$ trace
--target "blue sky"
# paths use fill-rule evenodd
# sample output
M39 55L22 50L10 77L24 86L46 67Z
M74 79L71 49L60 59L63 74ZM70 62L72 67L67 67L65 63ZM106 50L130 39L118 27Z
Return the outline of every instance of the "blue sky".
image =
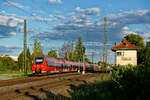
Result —
M59 50L64 42L71 41L76 41L79 36L82 36L84 42L87 48L87 55L90 57L91 52L96 51L95 56L95 60L100 59L102 54L101 47L102 49L103 31L103 17L106 16L107 18L107 26L108 30L107 34L109 58L110 60L113 54L110 50L114 42L120 43L122 37L131 32L141 35L146 41L149 36L150 38L150 5L149 7L150 1L148 0L0 0L0 54L19 55L23 48L23 20L25 19L27 20L28 40L28 46L32 53L33 44L33 40L36 39L40 41L46 54L49 49L55 49ZM94 43L98 45L95 47L91 45ZM108 60L112 63L113 61Z

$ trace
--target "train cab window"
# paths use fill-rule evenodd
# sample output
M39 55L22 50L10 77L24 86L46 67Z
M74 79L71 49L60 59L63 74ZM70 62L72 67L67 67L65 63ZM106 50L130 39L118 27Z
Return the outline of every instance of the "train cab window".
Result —
M35 57L35 64L43 64L44 61L44 57L40 56L36 56L38 57Z

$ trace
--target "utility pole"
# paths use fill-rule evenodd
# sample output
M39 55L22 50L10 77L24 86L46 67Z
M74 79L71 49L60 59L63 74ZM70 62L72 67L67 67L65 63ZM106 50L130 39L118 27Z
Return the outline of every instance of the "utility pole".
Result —
M26 60L26 53L27 49L26 51L27 47L27 42L26 44L27 40L26 42L27 35L26 24L26 20L24 20L24 75L27 75L27 71Z
M94 50L92 53L92 64L94 61Z
M82 47L83 57L83 69L82 73L84 76L85 72L85 67L86 69L85 64L85 54L84 56L85 51L85 47Z
M71 59L73 62L73 55L74 45L73 40L71 46L72 46L71 49Z
M103 63L104 63L103 67L107 67L106 66L105 64L107 63L107 46L106 48L107 40L107 22L106 24L107 19L108 18L104 17L104 30L103 43Z

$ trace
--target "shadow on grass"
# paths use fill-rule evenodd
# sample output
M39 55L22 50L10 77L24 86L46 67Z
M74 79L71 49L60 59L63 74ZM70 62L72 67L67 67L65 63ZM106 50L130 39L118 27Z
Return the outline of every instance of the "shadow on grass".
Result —
M85 84L78 86L77 86L70 84L71 90L73 90L73 92L70 92L71 97L72 95L72 100L113 100L113 97L111 92L112 82L110 81L106 81L102 82L93 84Z

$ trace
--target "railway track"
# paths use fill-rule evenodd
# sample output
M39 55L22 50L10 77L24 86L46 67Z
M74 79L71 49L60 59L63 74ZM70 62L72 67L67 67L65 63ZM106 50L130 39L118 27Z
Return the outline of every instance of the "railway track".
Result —
M44 80L51 78L65 77L67 76L74 75L79 75L79 73L75 72L71 73L67 73L57 74L52 74L45 76L36 76L28 77L20 78L5 80L1 80L0 83L0 87L9 86L19 84L31 82L37 81Z
M100 74L90 74L82 75L73 73L71 74L73 75L69 74L70 76L61 75L61 77L56 75L57 77L52 79L52 78L44 80L45 81L41 80L37 81L37 80L33 82L34 81L27 83L23 83L28 85L27 87L17 87L15 88L14 86L14 89L10 89L9 91L9 89L2 92L1 90L0 93L0 100L16 100L18 99L16 98L21 98L21 97L23 98L28 97L32 95L32 96L37 94L43 91L44 90L49 90L53 88L59 87L64 85L68 85L74 83L78 83L79 81L87 79L91 77L96 77ZM18 85L22 85L20 82ZM30 83L32 83L32 85L29 85L29 84ZM4 86L7 87L11 87L9 86ZM20 99L19 99L18 100L22 100ZM38 85L37 83L38 81Z

